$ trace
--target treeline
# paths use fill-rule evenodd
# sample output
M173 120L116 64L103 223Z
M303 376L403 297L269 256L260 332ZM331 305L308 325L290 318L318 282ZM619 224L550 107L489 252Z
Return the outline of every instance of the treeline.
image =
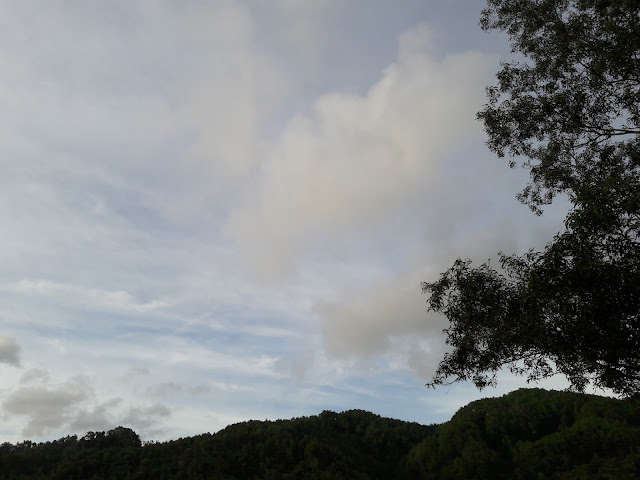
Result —
M22 442L17 444L4 443L0 447L0 479L22 479L163 479L227 479L356 479L536 479L640 479L640 401L633 399L621 400L582 394L523 389L500 398L473 402L459 410L452 420L441 425L428 426L385 418L360 410L337 413L326 411L316 416L276 421L251 421L232 425L215 434L207 434L161 443L151 442L143 445L135 432L123 426L106 432L90 432L82 438L71 436L47 443Z

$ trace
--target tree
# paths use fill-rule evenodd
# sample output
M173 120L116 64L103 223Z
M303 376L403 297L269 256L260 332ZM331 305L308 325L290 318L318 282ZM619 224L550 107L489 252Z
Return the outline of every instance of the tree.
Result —
M484 30L497 29L507 32L511 41L512 51L521 55L524 61L504 62L497 76L499 85L487 88L489 102L477 116L483 121L489 137L488 146L501 157L510 156L513 167L520 158L531 171L532 181L518 197L538 213L540 206L551 201L556 193L573 191L585 183L586 176L598 169L603 149L637 174L638 138L640 131L640 6L636 0L488 0L488 5L482 14L480 24Z
M487 88L488 102L477 117L484 122L489 148L500 157L508 157L511 168L520 164L530 170L531 181L517 197L537 214L559 194L566 195L572 206L565 221L565 231L557 234L541 253L532 250L521 256L500 254L500 269L487 263L473 268L470 261L460 259L436 281L423 283L430 310L446 314L451 326L444 331L452 350L441 362L429 386L470 379L480 388L495 384L497 371L505 366L533 381L559 373L566 375L574 389L583 391L589 383L628 395L640 392L640 3L636 0L489 0L480 22L484 30L496 29L508 33L513 51L520 59L502 63L497 86Z

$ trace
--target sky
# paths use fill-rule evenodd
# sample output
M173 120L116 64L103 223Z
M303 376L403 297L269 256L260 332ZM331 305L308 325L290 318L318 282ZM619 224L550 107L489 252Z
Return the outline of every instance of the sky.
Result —
M507 37L477 27L482 0L162 0L30 1L0 0L0 218L0 442L40 441L127 425L145 440L164 440L217 431L239 421L298 417L358 408L389 417L429 424L444 422L469 401L527 386L525 380L502 372L497 388L479 392L469 383L434 389L424 388L445 351L446 319L428 312L420 282L434 280L460 256L480 262L542 246L561 230L566 209L558 204L538 218L514 198L527 182L527 171L511 169L486 148L483 127L475 118L502 59L510 56ZM540 386L563 389L567 382L556 377Z

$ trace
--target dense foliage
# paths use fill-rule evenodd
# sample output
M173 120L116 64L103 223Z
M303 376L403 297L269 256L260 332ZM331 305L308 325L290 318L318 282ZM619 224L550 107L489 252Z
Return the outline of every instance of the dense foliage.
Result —
M640 126L640 4L635 0L489 0L479 23L486 30L496 29L508 33L516 60L502 63L497 76L498 84L487 89L489 102L478 116L484 123L488 138L488 146L501 157L510 156L512 165L521 162L530 170L532 180L519 197L534 209L551 201L556 193L564 192L571 195L590 182L587 177L600 169L600 163L615 158L626 171L635 169L637 175Z
M640 405L636 399L623 401L605 397L567 392L551 392L539 389L522 389L500 398L475 401L460 409L453 418L438 429L437 435L427 438L413 449L405 460L405 478L449 480L460 479L514 479L518 480L569 479L605 479L628 480L640 478Z
M440 279L423 285L431 310L446 314L451 326L445 331L452 350L442 361L430 385L472 379L479 388L495 383L495 373L505 366L534 380L562 372L576 390L583 390L590 382L628 396L640 392L640 3L636 0L489 0L480 22L483 28L508 32L516 59L502 64L497 85L488 89L489 102L479 116L487 130L489 147L501 157L508 156L512 167L520 163L530 170L531 181L518 197L537 213L558 194L564 194L573 205L565 221L566 230L555 236L542 252L531 251L521 256L501 256L501 268L486 264L473 268L469 261L458 260Z
M594 478L623 480L637 478L640 471L640 404L637 399L620 400L583 394L537 390L519 390L501 398L476 401L459 410L452 420L439 426L428 426L388 419L360 410L337 413L326 411L317 416L277 421L251 421L230 426L215 434L206 434L163 443L149 442L142 446L134 431L122 427L106 432L90 432L82 438L68 437L56 441L36 444L28 441L0 446L0 478L5 479L115 479L121 480L234 479L362 479L556 479Z

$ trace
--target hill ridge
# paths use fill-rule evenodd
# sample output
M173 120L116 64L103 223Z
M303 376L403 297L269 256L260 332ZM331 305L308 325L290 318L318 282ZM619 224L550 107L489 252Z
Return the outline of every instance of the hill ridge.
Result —
M91 432L79 439L73 436L38 444L26 441L14 445L7 443L0 445L0 470L2 479L214 479L399 479L496 479L595 478L636 479L640 470L640 403L637 398L623 400L595 395L533 389L519 389L504 396L473 401L459 409L448 422L438 425L427 425L390 418L359 409L336 412L325 410L317 415L287 419L239 422L216 432L162 442L141 443L134 430L122 427L105 432Z

